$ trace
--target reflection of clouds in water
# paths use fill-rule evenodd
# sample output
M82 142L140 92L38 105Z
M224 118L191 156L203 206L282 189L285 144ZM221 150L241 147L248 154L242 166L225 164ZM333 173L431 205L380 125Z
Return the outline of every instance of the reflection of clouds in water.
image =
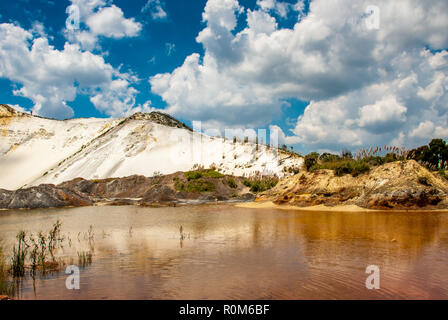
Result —
M33 215L11 214L0 217L0 231L14 238L16 228L24 226L30 230L45 230L59 217L63 223L62 232L69 232L72 236L85 231L93 224L95 235L93 264L83 271L81 283L84 298L121 298L215 299L310 298L347 298L448 297L448 282L443 278L448 257L446 235L441 232L448 224L447 215L434 213L330 213L238 208L225 205L203 205L190 207L164 208L113 207L96 207L56 210L50 216L48 210L33 210ZM372 263L381 268L381 290L374 292L365 289L365 267ZM57 285L42 280L38 291L42 298L70 298L70 293L58 289ZM180 247L180 225L185 236ZM25 287L24 298L33 298ZM79 250L85 244L81 244L74 250Z

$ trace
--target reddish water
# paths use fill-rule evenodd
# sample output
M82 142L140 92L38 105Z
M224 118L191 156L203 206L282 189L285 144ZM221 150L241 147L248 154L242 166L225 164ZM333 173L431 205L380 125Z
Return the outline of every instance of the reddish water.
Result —
M77 263L77 252L90 250L84 234L92 224L95 235L93 245L93 263L81 270L81 290L71 291L66 289L64 271L36 279L35 284L30 278L24 281L17 295L23 299L400 299L448 299L448 213L400 213L396 212L354 213L334 213L286 211L282 210L237 208L230 205L200 205L202 206L169 208L104 207L6 212L0 213L0 233L10 247L18 230L23 229L33 232L49 229L58 217L63 223L62 232L73 240L70 248L67 244L60 255ZM365 286L367 265L377 265L380 269L380 290L368 290ZM185 239L180 241L179 226L183 227Z

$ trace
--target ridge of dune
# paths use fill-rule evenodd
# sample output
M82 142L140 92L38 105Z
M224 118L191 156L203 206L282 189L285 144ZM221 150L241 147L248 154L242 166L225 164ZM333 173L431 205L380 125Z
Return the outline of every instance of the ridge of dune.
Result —
M77 178L92 179L105 179L115 177L124 177L136 174L149 177L155 174L169 174L179 171L186 171L199 167L215 167L223 173L237 176L250 175L258 173L275 174L281 177L286 176L286 168L302 166L303 158L274 150L266 146L231 141L194 132L189 127L170 116L159 112L145 113L137 113L127 118L109 119L88 118L84 119L55 120L32 116L16 117L19 112L8 106L2 109L10 116L0 119L0 188L11 190L43 184L57 184Z

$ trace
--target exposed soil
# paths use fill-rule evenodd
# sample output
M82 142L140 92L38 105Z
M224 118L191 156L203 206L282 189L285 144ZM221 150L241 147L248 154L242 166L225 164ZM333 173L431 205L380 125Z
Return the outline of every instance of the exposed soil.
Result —
M370 172L356 177L345 175L341 177L336 176L332 170L319 170L315 172L303 172L291 177L284 179L278 183L276 187L260 195L257 200L270 200L277 204L287 204L302 207L321 205L329 206L344 205L356 205L363 208L376 209L441 209L448 208L448 180L436 174L431 173L415 161L411 160L403 162L398 161L373 168Z
M153 177L147 177L135 175L123 178L114 178L99 180L87 180L79 178L55 186L47 184L29 188L10 191L0 189L0 209L42 208L76 206L86 206L98 204L121 205L166 206L173 206L180 203L197 202L227 201L231 200L240 201L254 200L254 196L242 182L242 178L229 176L215 177L203 177L188 181L183 171L168 175ZM234 184L228 182L233 180Z
M331 206L347 206L354 205L369 209L448 209L448 180L429 171L411 159L404 162L399 161L372 168L370 172L356 177L350 175L336 176L332 170L319 170L315 172L302 172L282 180L272 189L258 195L257 201L267 200L279 204L286 204L301 207L307 207L320 205ZM35 187L10 191L0 189L0 209L39 208L99 205L103 204L114 205L170 206L186 203L225 201L252 201L255 197L243 183L243 178L223 175L215 176L187 177L182 171L169 175L150 177L136 175L123 178L114 178L99 180L87 180L79 178L57 185L46 184Z

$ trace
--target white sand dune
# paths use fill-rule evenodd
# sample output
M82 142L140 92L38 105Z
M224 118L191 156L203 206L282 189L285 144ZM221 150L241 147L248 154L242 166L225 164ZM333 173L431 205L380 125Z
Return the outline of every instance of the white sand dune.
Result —
M47 183L56 184L79 177L87 179L98 179L129 176L135 174L151 176L157 173L165 174L190 170L199 165L205 168L216 166L223 173L241 176L248 176L259 172L285 176L284 168L301 166L302 158L273 150L263 145L257 146L252 143L241 143L207 136L185 129L162 125L148 120L120 119L77 119L61 121L41 118L27 115L0 118L0 188L13 190L18 188Z

